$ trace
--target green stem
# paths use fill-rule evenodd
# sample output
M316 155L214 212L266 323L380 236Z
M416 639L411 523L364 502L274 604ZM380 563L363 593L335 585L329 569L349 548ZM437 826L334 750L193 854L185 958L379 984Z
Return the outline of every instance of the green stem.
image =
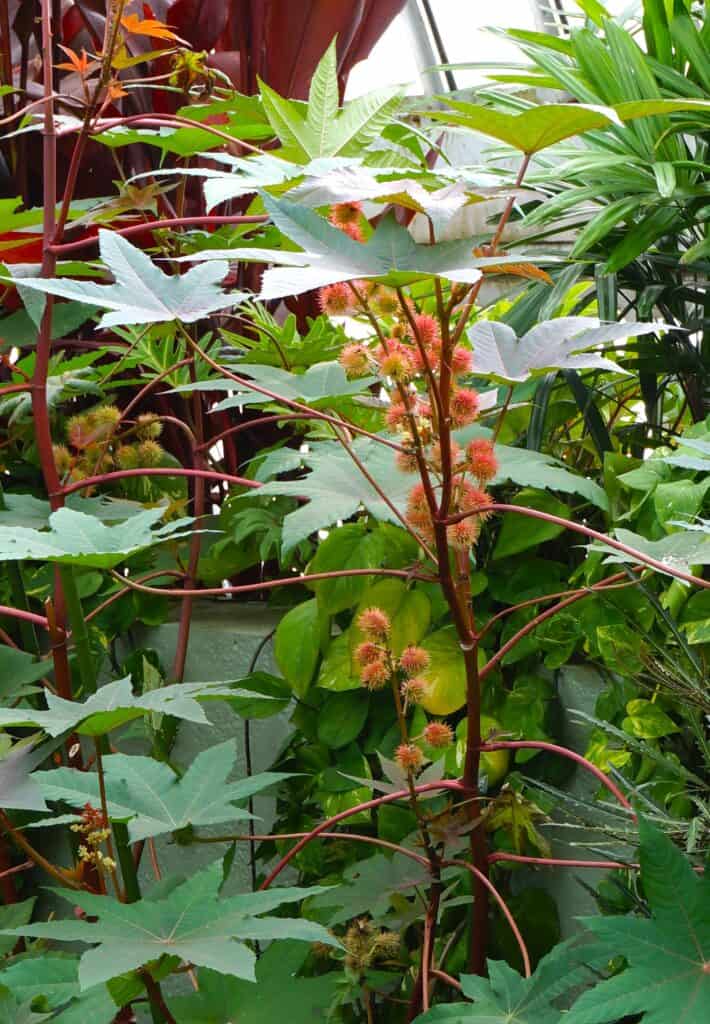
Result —
M96 673L90 648L89 635L72 566L60 566L59 572L65 599L68 620L71 627L73 644L75 649L77 664L82 691L85 696L96 691L97 686Z

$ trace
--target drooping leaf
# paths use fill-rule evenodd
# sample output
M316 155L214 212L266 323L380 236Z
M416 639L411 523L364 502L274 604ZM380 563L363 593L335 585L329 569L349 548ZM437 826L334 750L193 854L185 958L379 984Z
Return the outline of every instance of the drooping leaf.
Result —
M47 662L39 661L32 655L24 651L4 645L0 647L0 696L3 700L8 702L27 693L35 692L37 688L32 685L47 675L50 670L50 666Z
M0 907L0 929L18 927L30 921L36 900L36 895L30 898L17 903L11 903ZM2 937L0 941L0 958L11 952L16 943L11 937Z
M234 804L289 776L279 773L264 773L234 782L226 782L236 762L236 747L234 741L228 741L199 753L182 777L178 777L168 764L147 757L119 754L106 756L103 760L106 792L110 816L127 821L131 842L185 828L189 825L203 826L249 818L249 813ZM80 809L88 801L97 807L100 803L99 779L96 774L69 768L58 768L51 771L35 773L33 777L47 800L63 802Z
M511 514L505 516L491 557L496 559L509 557L559 536L564 531L564 527L538 519ZM513 500L513 504L529 507L565 518L569 518L570 512L569 508L549 493L531 488L527 488L518 493Z
M35 748L30 744L17 744L6 752L0 763L0 807L6 808L41 811L48 809L41 791L30 772L51 752L44 747Z
M474 372L477 376L488 377L507 383L522 382L532 377L545 374L554 369L598 369L618 373L625 372L617 364L591 349L629 337L636 337L663 329L661 324L602 324L593 317L562 317L535 326L519 340L511 327L503 323L480 320L467 331L474 351Z
M280 670L298 697L304 697L310 685L320 656L322 627L317 601L313 599L299 603L282 617L276 630L274 641L274 655Z
M688 524L681 524L686 526L685 530L670 535L656 541L651 541L631 531L619 528L614 531L615 538L622 543L642 553L659 561L669 568L689 572L692 565L710 565L710 534L688 528ZM635 560L633 556L622 551L612 550L596 542L589 549L605 553L605 563L633 563ZM663 572L663 568L656 571Z
M526 154L533 154L556 143L587 131L607 128L612 124L621 125L620 117L613 108L580 104L542 104L515 114L510 114L472 103L447 98L446 102L453 110L429 112L427 116L437 121L470 129L499 140Z
M50 503L29 494L21 493L3 492L3 508L0 508L0 526L18 526L42 529L48 527L51 510ZM126 519L142 511L144 507L139 502L99 495L92 497L84 497L76 493L67 497L66 506L73 511L95 517L103 522L115 522Z
M303 945L288 940L269 945L256 964L256 985L203 969L198 971L199 993L167 999L168 1005L179 1024L223 1024L233 1018L239 1024L264 1024L268 1021L277 1021L288 1006L289 1024L309 1024L325 1018L326 1013L335 996L339 976L333 972L314 977L298 977L297 973L303 964L307 951Z
M107 310L99 324L103 328L132 324L147 324L176 321L192 323L210 313L238 304L245 296L241 293L224 293L219 286L230 269L225 262L193 268L183 275L165 275L143 251L116 233L102 229L99 233L99 244L102 260L114 278L114 283L102 286L90 281L28 277L5 279L24 288L73 300Z
M384 563L386 555L386 538L382 531L368 531L364 524L347 524L333 531L319 546L308 568L309 573L319 573L345 569L377 568ZM365 575L328 579L312 584L319 602L328 614L334 615L357 604L360 600L364 591L372 582L372 577Z
M168 539L176 539L189 534L190 519L175 520L154 529L164 514L164 508L146 508L122 522L114 525L107 525L94 516L65 507L49 515L49 531L41 531L19 526L0 526L0 560L16 561L27 560L46 561L104 569L113 568L129 556Z
M710 880L694 873L689 862L667 836L643 819L639 822L641 874L652 913L651 918L613 916L584 919L584 925L593 933L598 944L610 959L622 953L629 964L626 969L581 995L565 1019L566 1024L605 1024L630 1015L643 1014L643 1024L667 1024L672 1021L702 1024L710 1014L710 973L707 968L710 957Z
M264 272L260 299L267 300L297 294L330 284L358 279L375 279L390 286L403 286L426 278L441 277L455 282L474 283L481 277L481 268L521 261L519 257L474 257L472 253L474 243L467 239L425 245L416 243L410 233L391 216L384 217L366 243L357 242L311 210L285 199L278 200L264 192L262 200L275 225L290 239L302 248L302 252L280 249L243 248L228 250L209 250L189 255L188 260L254 260L282 265Z
M321 926L305 919L261 916L285 903L296 902L323 889L285 888L221 898L219 892L222 881L222 862L218 861L177 886L162 885L154 895L130 904L121 903L110 897L60 889L52 890L71 905L77 905L98 922L63 920L36 923L9 930L6 934L88 944L94 947L82 955L79 967L79 983L82 991L138 968L166 954L223 973L254 981L255 956L242 940L253 939L292 938L310 942L318 941L337 946L337 941Z
M39 728L54 738L69 730L90 736L101 735L147 713L162 713L200 724L208 724L207 718L197 700L228 699L232 693L244 697L244 692L231 690L227 683L190 683L174 684L136 696L132 692L130 676L101 687L84 702L66 700L48 691L46 695L47 711L28 708L0 708L0 727L23 726Z

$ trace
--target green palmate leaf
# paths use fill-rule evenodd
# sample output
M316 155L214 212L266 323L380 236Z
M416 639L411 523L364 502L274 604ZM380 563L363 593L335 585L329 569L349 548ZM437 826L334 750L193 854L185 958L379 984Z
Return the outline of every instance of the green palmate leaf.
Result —
M481 133L505 143L526 154L533 154L556 143L587 131L607 128L612 124L621 125L620 117L613 108L578 104L549 104L533 107L517 114L509 114L463 101L451 100L447 96L446 101L453 110L429 112L427 116L444 123L464 127Z
M399 893L413 895L416 887L425 883L428 870L411 859L400 854L395 854L391 857L378 854L370 858L358 862L344 870L342 885L323 888L313 901L311 906L329 909L328 922L331 926L342 923L364 913L376 918L387 912L392 895Z
M628 965L625 970L582 995L565 1018L566 1024L606 1024L628 1015L643 1014L643 1024L667 1024L671 1021L686 1024L703 1024L710 1015L710 973L707 966L710 961L710 880L694 873L689 862L667 837L642 819L639 824L641 873L652 914L652 918L604 917L584 920L585 926L594 933L598 946L610 959L623 953Z
M12 993L8 989L0 987L0 1024L39 1024L48 1020L51 1014L40 1010L35 1010L31 1002L19 1004Z
M415 1024L468 1024L473 1021L482 1024L557 1024L568 1019L552 1003L587 979L589 972L581 963L584 951L572 950L569 943L561 943L541 960L530 978L524 978L503 961L488 961L488 979L465 974L461 978L462 992L472 1003L439 1006L416 1018Z
M240 1024L265 1024L279 1020L287 1006L289 1024L309 1024L326 1019L327 1011L335 996L339 978L337 971L316 977L301 978L296 975L308 953L302 944L289 941L282 941L269 947L262 955L255 966L257 986L207 970L198 971L199 992L187 996L168 998L168 1005L178 1024L226 1024L230 1021Z
M564 527L534 518L526 518L513 514L504 517L492 556L493 559L505 558L519 553L539 544L552 539L564 532ZM570 512L569 508L553 496L543 491L532 489L523 489L513 500L514 504L533 508L565 518L569 518Z
M3 492L1 504L5 507L0 508L0 526L19 526L43 529L48 527L51 510L50 503L27 494ZM122 499L111 498L107 496L84 497L78 494L68 495L66 506L73 511L95 517L104 522L118 522L142 511L144 507L138 502Z
M31 654L8 646L1 646L0 651L0 697L6 701L36 691L36 687L32 685L47 675L50 670L48 663L39 661Z
M690 572L693 565L710 565L710 535L704 531L689 529L672 534L657 541L650 541L639 535L624 529L618 529L613 533L616 539L643 554L658 560L671 569ZM605 563L634 563L634 557L621 551L610 550L600 543L594 543L589 549L605 553Z
M15 928L28 923L31 918L36 898L32 897L28 899L17 903L13 903L0 907L0 931L4 928ZM16 943L11 937L2 937L0 941L0 958L11 952ZM0 985L2 985L2 979L0 975Z
M333 946L339 944L324 928L308 920L260 916L284 904L298 901L323 889L284 888L221 899L219 891L223 879L222 862L218 861L180 885L163 884L154 895L131 904L121 903L109 897L58 889L55 893L72 905L79 905L88 916L99 918L96 924L74 920L42 922L8 930L7 934L89 944L94 947L82 955L78 975L82 991L138 968L166 954L221 973L254 981L255 956L242 940L255 939L293 938L308 942L321 941Z
M94 516L68 508L62 508L50 515L48 532L17 526L0 526L0 560L15 561L26 560L49 561L66 564L106 569L113 568L129 556L168 539L176 539L190 534L189 524L193 521L182 518L154 528L164 515L164 507L144 509L117 525L107 525Z
M428 245L417 244L410 233L390 215L382 219L366 243L357 242L311 210L285 199L278 200L264 193L261 198L275 225L292 241L301 247L302 252L273 249L246 248L226 250L207 250L183 258L191 261L220 259L268 262L283 265L266 271L263 277L260 298L267 300L300 293L329 284L357 279L375 279L391 286L403 286L425 278L440 277L457 282L474 283L481 277L481 268L521 262L519 257L473 257L473 240L464 239Z
M198 700L227 699L232 695L245 696L244 691L232 690L227 683L202 683L174 684L136 696L132 692L130 676L101 687L84 702L69 701L46 691L47 711L28 708L0 708L0 727L25 726L41 729L53 738L67 731L76 731L82 735L101 735L147 713L160 713L201 724L209 723Z
M235 366L236 373L253 379L255 384L277 394L282 398L300 401L316 406L325 404L332 405L334 399L364 393L377 378L372 377L349 380L339 362L323 362L311 366L303 374L291 373L278 367L259 364L240 363ZM242 390L234 382L227 379L217 379L176 387L175 392L187 392L195 390L204 390L212 392L229 391L230 397L215 405L212 411L219 411L254 404L264 404L273 400L256 391L250 390L247 382Z
M323 156L346 155L359 155L362 149L376 137L393 116L401 102L402 90L397 87L390 87L373 92L345 104L341 111L337 108L339 93L335 44L334 39L321 59L312 79L307 106L301 102L285 99L260 80L259 86L265 112L274 130L289 153L301 160Z
M6 752L0 761L0 807L7 808L42 811L47 809L42 793L30 772L52 752L44 747L35 750L31 744L25 743L16 745ZM10 737L3 737L5 741Z
M7 986L20 1002L40 1000L53 1010L71 1002L66 1015L62 1013L58 1019L65 1022L70 1019L69 1010L80 1011L87 1015L83 1019L94 1024L111 1024L117 1012L117 1008L106 987L101 985L88 989L83 999L75 1000L80 994L78 975L79 958L69 955L45 952L41 957L29 956L15 958L0 974L0 984ZM82 1017L76 1016L76 1022L80 1021Z
M593 317L562 317L535 326L519 340L511 327L504 323L480 320L467 331L474 351L474 364L473 371L476 375L510 383L522 382L532 377L545 374L554 369L597 369L621 373L625 372L615 363L592 349L630 337L635 337L664 330L663 325L651 324L602 324Z
M104 328L133 324L147 324L176 321L191 323L210 313L238 304L245 296L241 293L225 294L218 285L228 272L228 265L221 260L210 266L193 268L185 274L172 276L164 274L143 251L118 234L105 230L99 230L99 243L102 260L114 278L114 283L102 286L90 281L26 277L5 279L24 288L77 301L107 310L99 324Z
M189 825L202 826L249 818L250 813L233 805L290 776L279 773L265 773L235 782L227 782L236 762L236 744L231 740L201 752L181 778L167 764L147 757L118 754L103 758L106 793L111 817L129 822L129 837L133 841L183 829ZM59 768L52 771L35 773L33 777L48 801L59 801L80 809L89 801L96 807L100 801L99 780L97 774L68 768Z

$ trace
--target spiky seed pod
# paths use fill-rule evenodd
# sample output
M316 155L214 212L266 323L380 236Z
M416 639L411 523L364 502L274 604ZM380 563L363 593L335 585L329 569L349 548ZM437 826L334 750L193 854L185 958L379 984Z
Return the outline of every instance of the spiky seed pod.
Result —
M345 283L340 282L335 284L325 286L319 290L318 297L318 302L322 312L326 313L333 316L340 316L348 314L351 311L353 298L351 291Z
M401 383L408 381L414 375L415 369L411 349L391 337L387 342L387 351L377 356L381 374Z
M71 470L72 458L71 454L66 446L61 444L57 445L53 445L52 449L55 466L58 474L60 478L65 476Z
M455 428L460 428L468 425L474 422L477 418L479 410L479 398L477 392L471 389L465 389L461 388L456 391L451 398L450 413L452 424Z
M391 624L389 617L384 611L377 607L369 607L362 612L358 617L357 622L358 627L367 639L381 642L386 640L390 634Z
M373 945L373 950L374 958L378 960L393 960L398 958L401 950L401 938L398 932L386 931L380 933L375 939Z
M421 768L424 762L424 756L420 748L412 743L403 743L398 746L395 752L395 759L399 765L404 771L415 773Z
M441 446L440 442L435 442L431 447L429 460L433 469L440 473L442 469ZM456 466L460 460L461 454L461 450L458 444L453 439L450 443L451 466Z
M473 364L473 354L470 349L458 345L453 350L451 354L451 369L453 374L457 376L471 372Z
M428 683L424 679L417 677L405 679L401 684L400 692L403 699L407 705L420 705L425 698L429 688Z
M365 641L357 646L355 650L355 658L359 665L367 665L381 660L383 656L383 648L379 645L371 641Z
M418 464L415 452L410 449L406 449L396 454L396 464L400 471L404 473L415 473L418 469Z
M477 438L470 442L466 449L466 455L467 469L482 483L486 483L494 478L498 470L498 461L495 455L493 444L489 439Z
M136 422L136 433L139 439L144 440L156 440L162 435L162 424L156 415L152 413L139 415Z
M474 518L469 518L458 522L447 527L447 540L449 545L454 549L463 551L472 548L477 543L480 533L480 523Z
M335 204L330 208L329 219L330 223L338 227L342 227L349 224L358 223L362 215L362 204L358 201L349 201Z
M344 346L339 355L339 361L344 370L348 379L357 379L367 376L371 369L370 362L370 354L368 348L363 344L359 342L353 342Z
M392 289L385 286L380 286L375 293L373 297L373 303L375 312L382 316L390 316L395 314L399 309L399 304L396 292Z
M493 500L491 496L485 489L475 486L468 481L459 477L455 479L455 485L458 491L458 495L456 504L459 511L470 512L477 512L479 520L486 520L491 516L491 511L481 512L480 510L491 504Z
M430 662L430 658L428 653L424 648L413 645L410 645L404 649L400 657L399 662L400 668L404 671L407 676L413 677L417 675L428 667Z
M395 433L405 428L408 424L408 417L406 409L403 403L392 403L388 408L385 417L386 425L391 432Z
M362 667L360 674L361 681L364 687L372 691L382 690L387 684L390 678L390 672L385 660L379 660L367 664Z
M119 446L115 454L116 462L121 469L132 469L139 467L139 457L137 447L133 445L124 444Z
M155 467L160 465L163 459L164 451L160 444L155 441L147 440L140 443L137 447L137 453L140 466L147 467Z
M428 348L440 340L440 327L438 321L435 317L428 314L416 314L413 319L417 333L424 347Z
M423 729L423 738L428 745L435 748L445 748L451 745L453 741L453 732L450 726L444 722L432 721Z

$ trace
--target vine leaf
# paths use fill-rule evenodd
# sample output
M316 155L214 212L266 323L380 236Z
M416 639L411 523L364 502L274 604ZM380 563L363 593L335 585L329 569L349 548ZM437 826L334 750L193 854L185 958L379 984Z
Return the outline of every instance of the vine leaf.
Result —
M105 569L113 568L128 556L168 539L174 540L189 535L192 519L182 518L154 528L165 512L164 507L144 509L119 524L108 525L91 515L65 507L49 515L49 531L42 531L20 526L0 526L0 560L12 561L33 560Z
M96 924L75 920L41 922L7 930L5 934L70 942L82 942L94 946L82 955L78 975L82 991L138 968L167 954L215 971L254 981L255 954L239 939L265 940L285 938L339 945L324 927L305 919L260 916L286 903L293 903L321 892L323 887L305 888L291 887L221 898L222 864L221 859L179 885L172 879L156 887L152 896L130 904L121 903L108 896L57 889L51 891L71 904L80 906L89 917L97 917Z
M435 277L472 284L480 279L482 268L520 262L520 256L473 257L473 240L462 239L428 245L416 243L408 230L389 215L381 219L371 237L364 244L352 239L315 212L285 198L278 199L262 192L262 201L274 224L304 251L298 252L283 249L245 248L222 250L207 250L180 258L184 260L254 260L282 265L264 271L260 299L269 300L303 292L330 284L358 279L374 279L393 287L405 286L419 280Z
M236 744L231 740L203 751L197 756L183 776L179 777L168 764L147 757L118 754L103 758L106 791L110 817L129 821L129 835L132 842L192 826L204 826L253 817L247 811L233 804L289 777L282 773L264 773L234 782L226 782L236 762ZM46 800L61 801L79 809L89 801L96 807L101 803L98 774L65 767L36 773L32 777L39 785Z
M625 338L634 337L662 330L662 325L645 323L623 324L603 324L593 317L562 317L535 326L519 339L512 328L505 323L481 320L474 324L467 332L474 351L474 375L509 383L519 383L556 369L596 369L620 373L626 373L618 365L598 352L589 350Z
M169 1008L180 1024L222 1024L232 1018L237 1006L239 1024L263 1024L267 1021L277 1021L283 1013L284 1006L289 1006L289 1024L312 1024L317 1020L325 1020L336 993L338 974L333 972L314 977L298 977L297 973L303 964L307 951L299 942L287 941L273 944L263 953L256 965L256 986L203 969L198 972L199 991L187 996L168 998Z
M606 980L581 996L565 1018L565 1024L606 1024L628 1015L643 1013L643 1024L667 1024L672 1021L700 1024L710 1018L710 880L696 876L687 860L670 839L642 818L639 823L641 875L652 912L652 918L622 917L604 917L584 919L585 926L594 933L599 949L611 958L623 953L629 965L623 972Z
M148 255L117 233L103 229L98 232L101 259L114 278L114 284L102 285L89 281L56 278L20 277L3 279L19 286L108 310L101 319L99 326L105 328L134 324L148 324L176 321L192 323L211 313L239 303L244 297L243 293L235 292L228 294L221 290L220 283L230 270L226 262L218 261L211 265L193 268L183 275L165 275L153 262Z
M174 684L136 696L132 692L130 676L101 687L84 702L66 700L46 690L47 711L30 708L0 708L0 728L11 726L27 726L41 729L50 736L56 737L69 730L90 736L101 735L147 713L161 713L200 724L209 723L198 701L210 699L228 699L232 696L240 697L251 696L247 691L235 690L223 683L188 683Z

